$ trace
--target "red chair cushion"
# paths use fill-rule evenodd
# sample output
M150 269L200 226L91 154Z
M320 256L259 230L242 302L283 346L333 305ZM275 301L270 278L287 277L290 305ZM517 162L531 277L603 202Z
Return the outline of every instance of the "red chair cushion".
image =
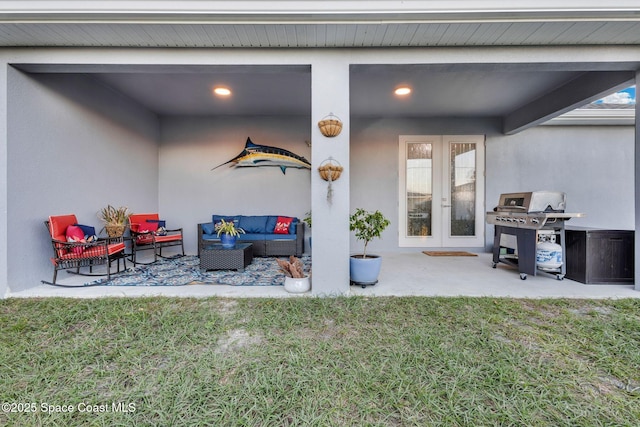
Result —
M130 227L132 231L140 233L150 231L154 231L158 228L159 213L145 213L143 214L130 214L129 219ZM151 244L153 240L153 236L149 235L143 235L141 236L136 236L136 244L144 245L147 244ZM155 221L155 229L153 230L149 229L147 224L151 225L154 222L148 222L148 220Z
M62 259L71 259L94 258L99 258L105 256L105 250L104 246L100 245L101 246L87 246L83 252L79 254L68 253L60 257ZM108 255L113 255L124 250L126 245L122 242L118 243L107 245L107 251Z
M115 254L124 250L125 246L124 242L118 242L120 243L116 243L107 245L108 254L111 255Z
M157 242L163 242L178 241L182 240L182 235L180 234L173 234L169 235L161 235L155 236L156 243Z
M49 230L52 238L56 240L66 241L66 233L68 226L72 225L77 224L77 220L75 214L68 214L70 215L50 216L49 219Z
M138 232L138 227L143 223L147 222L148 220L157 221L159 220L159 213L146 213L144 214L131 214L129 217L129 222L132 230Z

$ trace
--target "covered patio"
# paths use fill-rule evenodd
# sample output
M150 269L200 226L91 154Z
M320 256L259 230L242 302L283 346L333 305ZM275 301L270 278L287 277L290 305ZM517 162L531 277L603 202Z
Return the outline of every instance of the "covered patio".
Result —
M112 2L97 2L72 9L42 9L41 2L23 1L0 7L5 21L0 22L0 97L7 101L0 109L0 159L7 178L0 191L0 297L61 292L36 286L49 272L50 247L41 224L49 215L74 213L86 223L105 204L127 205L135 212L159 212L171 225L185 227L185 252L196 254L195 226L216 214L284 214L301 217L309 210L313 211L314 295L354 294L475 294L516 295L540 282L550 290L537 296L560 296L549 292L572 284L534 276L522 283L514 272L487 267L493 228L484 224L483 211L492 209L500 193L547 189L567 192L570 210L587 214L580 226L633 230L640 220L638 128L628 123L622 126L595 125L590 118L578 126L540 126L551 119L637 82L640 71L637 7L600 6L596 1L562 10L528 1L504 10L478 10L474 2L463 1L445 8L383 2L355 6L344 3L328 14L325 2L275 2L265 9L251 10L255 2L210 5L185 3L160 13L150 1L140 11L122 10ZM478 191L473 245L453 245L443 241L411 246L403 242L407 212L398 207L404 196L399 136L477 136L483 155L477 154ZM379 286L362 290L349 287L348 256L360 247L348 230L349 213L358 208L383 211L393 224L371 249L386 256ZM216 170L211 168L237 155L247 137L309 157L311 170ZM419 247L463 247L481 253L477 259L429 259L420 253ZM316 170L328 157L338 160L346 169L333 188L333 202L327 203L327 186ZM320 134L317 122L333 113L343 120L343 133L329 140ZM222 83L238 89L230 103L212 99L211 84ZM438 216L451 218L451 204L433 190L423 196L438 203ZM413 96L402 101L391 92L400 83L412 85ZM241 288L221 292L259 293L277 291ZM444 236L448 223L428 227ZM495 284L503 274L506 288L498 291ZM444 188L449 181L443 172L436 177ZM640 239L636 238L636 265L639 258ZM71 181L73 190L60 197ZM161 292L188 292L178 288ZM443 137L434 147L444 147Z
M383 264L378 284L363 289L358 286L350 286L349 295L372 296L445 296L539 298L640 298L640 292L634 291L634 284L584 284L568 279L560 280L544 275L530 276L525 280L520 280L517 270L499 263L496 269L492 269L492 254L479 252L476 257L431 257L419 252L391 252L382 254ZM253 286L201 285L137 287L121 286L100 286L80 288L69 288L42 285L12 293L8 297L24 298L42 297L94 298L99 297L139 297L148 296L193 297L203 298L208 297L256 298L269 297L279 298L311 296L311 293L299 294L288 294L282 286ZM81 284L87 282L87 277L71 276L59 282L65 285Z

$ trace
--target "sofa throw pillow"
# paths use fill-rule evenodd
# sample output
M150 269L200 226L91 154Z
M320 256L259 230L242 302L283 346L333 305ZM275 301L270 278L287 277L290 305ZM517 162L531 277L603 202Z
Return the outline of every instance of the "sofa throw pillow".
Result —
M266 233L266 225L268 216L260 216L241 216L239 222L239 227L243 229L247 233L251 233L262 234Z
M206 234L210 235L214 234L215 231L213 222L209 223L203 223L202 226L203 233Z
M146 219L145 221L149 223L156 223L158 224L158 228L162 228L166 227L166 222L165 220L155 219Z
M73 243L82 242L82 243L86 242L84 232L79 226L71 225L67 227L66 234L67 241ZM81 255L84 251L84 246L77 246L72 248L72 253L76 255Z
M214 225L214 229L217 224L221 223L222 218L223 219L227 222L234 222L235 226L239 227L240 218L239 217L231 216L226 216L212 215L212 221Z
M72 224L75 226L79 227L83 232L85 236L86 237L96 236L95 228L92 226L85 225L81 224Z
M274 234L289 234L289 229L291 225L293 218L289 217L285 217L279 216L277 220L276 225L274 229Z
M266 233L269 234L274 234L275 225L276 225L278 216L269 215L267 218L266 227Z

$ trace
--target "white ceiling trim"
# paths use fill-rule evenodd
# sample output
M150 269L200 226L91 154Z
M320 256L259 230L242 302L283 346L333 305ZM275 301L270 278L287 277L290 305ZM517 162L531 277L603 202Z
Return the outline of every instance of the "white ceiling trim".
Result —
M21 0L0 2L0 22L59 22L76 23L83 22L210 23L295 23L299 24L324 23L361 23L365 22L378 24L391 23L520 22L623 21L639 21L640 5L636 0L624 0L610 1L605 4L596 0L569 1L553 0L519 0L506 3L500 0L446 0L425 2L420 0L390 1L299 0L293 1L175 1L149 0L127 1L86 1L82 0L50 1Z
M572 125L589 126L616 125L629 125L631 126L635 124L635 109L611 109L593 110L577 109L559 116L541 124L547 126L568 126Z

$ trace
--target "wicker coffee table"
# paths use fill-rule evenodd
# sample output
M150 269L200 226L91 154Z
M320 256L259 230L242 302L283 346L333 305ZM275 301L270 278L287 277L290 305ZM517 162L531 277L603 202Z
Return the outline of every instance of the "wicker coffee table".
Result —
M204 270L214 270L223 269L236 270L241 272L253 261L253 254L252 243L237 243L233 248L225 248L220 244L212 244L204 246L201 250L200 255L200 268Z

